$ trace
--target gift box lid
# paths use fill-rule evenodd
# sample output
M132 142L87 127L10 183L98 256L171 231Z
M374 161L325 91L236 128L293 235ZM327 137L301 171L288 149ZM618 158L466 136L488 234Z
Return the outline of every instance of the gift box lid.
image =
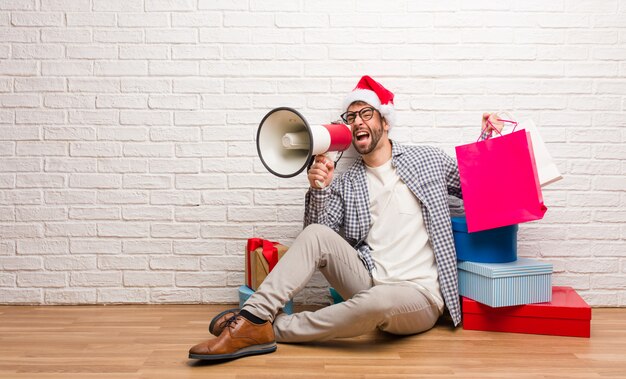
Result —
M467 221L465 216L460 216L458 217L451 217L451 222L453 231L468 233ZM481 232L494 231L498 230L501 231L513 232L517 232L519 227L517 223L512 225L510 225L492 229L488 229ZM477 235L482 234L479 232L475 232Z
M496 278L547 274L552 273L553 267L551 263L543 262L528 258L518 258L516 261L504 263L482 263L467 261L458 261L457 265L458 269L470 272L490 278Z
M452 217L451 220L452 227L453 231L467 232L467 225L466 218L464 217Z
M463 313L482 314L487 314L496 316L519 317L530 317L553 318L572 319L591 320L591 308L578 294L573 288L562 286L552 286L552 302L538 303L505 307L491 307L465 297L462 298L462 305Z

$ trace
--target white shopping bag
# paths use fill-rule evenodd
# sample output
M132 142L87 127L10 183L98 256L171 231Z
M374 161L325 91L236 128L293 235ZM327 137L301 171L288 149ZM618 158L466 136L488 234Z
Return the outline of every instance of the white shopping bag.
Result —
M563 178L562 177L547 148L532 119L526 119L517 123L517 126L510 125L506 125L501 132L501 135L505 135L514 131L518 131L523 129L529 131L531 138L539 181L542 188ZM497 133L493 133L491 138L496 138L500 135ZM511 116L508 114L503 114L504 117ZM507 120L514 120L512 117Z
M540 184L542 188L563 178L562 177L557 167L548 151L546 146L541 136L538 131L536 126L532 119L521 120L516 129L524 129L530 132L533 148Z

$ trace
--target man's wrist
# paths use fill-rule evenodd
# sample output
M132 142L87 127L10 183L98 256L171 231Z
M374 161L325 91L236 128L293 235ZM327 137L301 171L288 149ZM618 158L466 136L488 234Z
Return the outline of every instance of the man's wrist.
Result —
M313 196L318 197L322 197L327 194L330 193L330 186L327 186L323 188L312 187L312 185L309 189L309 190Z

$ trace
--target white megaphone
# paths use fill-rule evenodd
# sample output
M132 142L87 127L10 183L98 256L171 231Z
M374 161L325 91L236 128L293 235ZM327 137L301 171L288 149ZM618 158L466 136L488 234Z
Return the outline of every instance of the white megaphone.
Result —
M300 113L290 107L278 107L267 113L260 123L258 128L256 141L258 154L267 170L277 176L287 178L295 176L307 168L315 155L324 154L333 161L336 154L349 148L352 140L351 128L345 124L310 125ZM323 183L316 181L317 186L323 189Z

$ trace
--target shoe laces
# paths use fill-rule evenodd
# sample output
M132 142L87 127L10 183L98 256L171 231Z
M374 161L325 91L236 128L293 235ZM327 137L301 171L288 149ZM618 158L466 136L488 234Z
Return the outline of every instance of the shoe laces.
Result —
M225 329L226 327L232 328L237 325L237 320L239 316L238 312L237 314L235 314L220 324L220 327Z

